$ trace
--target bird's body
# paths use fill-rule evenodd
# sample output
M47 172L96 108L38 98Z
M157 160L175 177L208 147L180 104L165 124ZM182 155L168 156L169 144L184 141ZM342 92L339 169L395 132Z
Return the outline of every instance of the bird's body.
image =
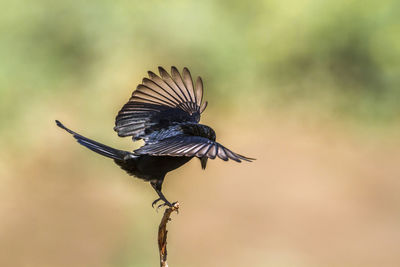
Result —
M158 156L142 155L126 160L114 160L119 166L129 174L138 178L155 183L158 181L162 181L167 173L173 170L178 168L186 163L192 159L191 157L182 157L162 156Z
M171 67L171 76L163 68L159 67L160 77L149 71L149 78L144 78L142 82L133 93L131 98L123 107L117 115L114 129L120 137L132 136L133 140L144 140L145 145L132 152L115 149L87 138L67 128L57 120L57 125L73 135L80 144L104 156L114 159L115 163L132 176L149 181L160 197L153 202L153 206L159 200L163 200L165 205L172 206L161 192L162 184L167 173L183 165L194 157L200 158L202 169L205 169L208 157L212 159L219 157L226 161L230 159L238 162L242 160L251 161L252 159L236 154L215 141L216 137L214 130L210 127L199 123L201 114L207 106L207 102L202 102L203 86L200 76L194 86L189 70L185 67L181 76L175 67Z

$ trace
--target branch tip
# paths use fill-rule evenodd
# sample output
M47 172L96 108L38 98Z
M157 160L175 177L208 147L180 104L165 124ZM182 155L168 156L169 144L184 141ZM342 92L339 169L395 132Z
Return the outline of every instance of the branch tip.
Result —
M170 216L172 212L177 211L175 212L179 213L179 202L175 202L172 206L165 209L164 214L162 218L159 226L158 237L158 241L160 260L160 266L163 267L168 267L167 260L167 234L168 232L166 228L167 223L171 220Z

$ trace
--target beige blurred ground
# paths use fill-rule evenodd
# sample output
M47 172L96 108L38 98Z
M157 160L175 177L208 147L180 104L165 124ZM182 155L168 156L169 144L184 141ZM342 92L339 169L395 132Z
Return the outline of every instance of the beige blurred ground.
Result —
M180 214L174 216L169 228L169 266L398 266L400 262L398 247L400 240L400 155L398 134L394 131L369 135L351 126L290 116L284 117L272 114L267 119L258 116L224 119L222 114L216 115L216 121L207 119L214 114L208 114L205 122L216 126L218 139L235 151L258 158L256 162L239 164L217 160L211 161L206 171L202 171L198 160L193 160L186 166L168 175L164 187L166 195L172 200L179 200L182 205ZM57 129L49 118L48 131L27 154L20 150L13 154L2 154L0 220L0 266L157 266L156 230L161 216L149 205L156 195L149 185L126 175L108 160L80 147L69 136ZM82 131L91 137L90 130Z

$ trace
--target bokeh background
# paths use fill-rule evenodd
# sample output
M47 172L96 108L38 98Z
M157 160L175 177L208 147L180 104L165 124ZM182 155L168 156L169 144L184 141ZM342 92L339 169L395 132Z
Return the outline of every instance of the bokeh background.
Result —
M156 234L161 215L149 206L156 196L149 184L128 176L107 159L97 155L75 143L71 137L54 125L57 118L79 133L116 147L132 150L141 144L117 137L113 129L115 115L148 70L156 71L157 66L188 66L194 76L202 76L209 105L201 120L216 130L218 140L232 150L257 159L254 163L211 161L206 171L202 171L197 158L167 177L163 190L169 199L181 201L181 211L169 226L169 265L177 266L400 266L400 19L400 6L397 0L369 1L334 0L265 1L154 1L85 1L16 0L3 2L0 17L0 266L158 266Z

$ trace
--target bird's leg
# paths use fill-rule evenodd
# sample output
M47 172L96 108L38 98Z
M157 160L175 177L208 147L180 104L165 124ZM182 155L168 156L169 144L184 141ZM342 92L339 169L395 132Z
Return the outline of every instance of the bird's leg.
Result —
M173 206L165 197L161 191L162 185L163 180L155 180L157 181L152 181L150 182L152 186L158 195L160 197L154 201L153 200L152 206L154 209L154 205L161 200L165 202L157 206L157 209L163 206L173 207L171 206Z

